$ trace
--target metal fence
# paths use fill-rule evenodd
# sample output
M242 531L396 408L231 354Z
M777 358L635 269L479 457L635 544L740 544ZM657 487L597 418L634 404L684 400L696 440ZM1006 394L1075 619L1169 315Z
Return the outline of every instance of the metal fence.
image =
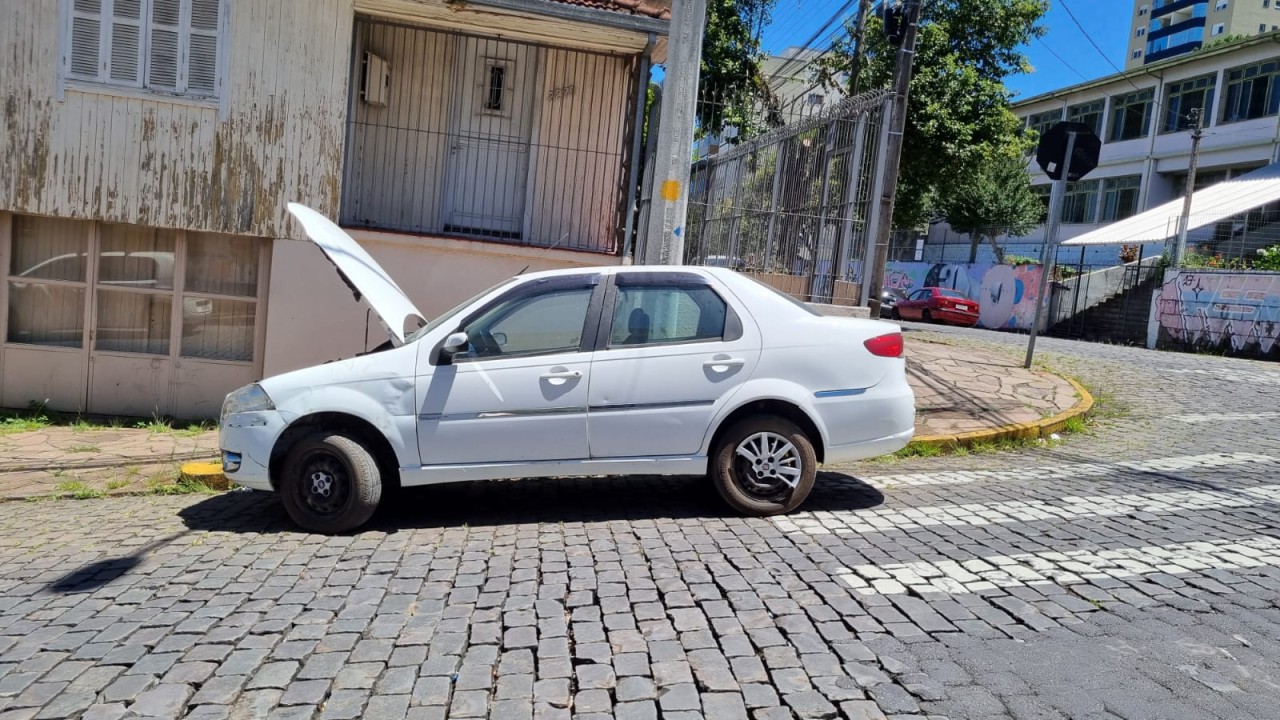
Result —
M626 207L633 205L636 183L630 174L638 120L642 118L646 67L640 56L626 57L435 30L358 18L354 35L341 218L346 225L405 232L437 234L531 245L613 253L621 249Z
M815 108L819 103L784 104L770 109L770 124L788 123L746 139L741 135L712 152L706 147L692 166L685 263L730 267L753 274L779 289L806 300L851 305L860 304L868 236L880 204L873 202L880 179L888 92L874 92ZM703 104L700 116L714 115L717 110Z

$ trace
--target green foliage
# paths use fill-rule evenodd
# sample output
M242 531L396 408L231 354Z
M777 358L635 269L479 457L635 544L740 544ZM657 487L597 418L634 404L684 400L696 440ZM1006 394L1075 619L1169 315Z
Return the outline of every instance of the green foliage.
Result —
M1196 252L1190 248L1183 258L1182 267L1194 269L1228 269L1232 270L1243 269L1248 269L1250 266L1248 262L1241 258L1226 258L1219 253L1213 254Z
M1253 263L1253 268L1259 270L1280 271L1280 245L1275 245L1268 248L1260 249L1258 252L1259 259Z
M781 124L775 112L777 104L761 71L761 54L758 30L768 21L770 11L777 0L709 0L700 69L697 137L721 133L727 125L737 128L740 137L750 136L763 127Z
M55 487L56 492L63 495L68 495L75 499L92 499L100 497L106 493L103 490L90 486L82 481L76 480L59 482Z
M1004 255L1004 264L1015 266L1039 264L1039 260L1030 257L1015 255Z
M937 208L966 183L974 168L996 152L1019 157L1032 143L1010 106L1010 94L1003 84L1007 77L1032 70L1021 48L1046 32L1038 23L1047 9L1047 0L938 0L925 4L911 86L899 185L895 203L894 223L896 227L916 227L932 219ZM886 41L879 18L870 18L867 24L866 61L862 87L890 89L896 48ZM849 40L836 43L822 63L821 78L830 85L851 66L854 50Z
M1021 153L996 152L979 160L966 177L956 179L949 191L940 198L939 209L953 229L971 235L973 256L982 237L988 238L999 262L1004 262L1003 249L995 243L994 227L1015 236L1024 235L1039 225L1044 205L1031 188L1026 162Z

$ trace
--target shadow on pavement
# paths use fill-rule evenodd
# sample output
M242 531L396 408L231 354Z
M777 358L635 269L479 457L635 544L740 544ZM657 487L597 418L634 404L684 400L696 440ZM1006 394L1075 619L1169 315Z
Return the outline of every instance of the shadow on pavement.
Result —
M621 478L546 479L461 483L395 490L384 495L380 509L362 531L395 532L399 530L471 526L480 527L531 523L594 522L623 520L714 519L735 517L705 478L636 476ZM190 530L247 533L298 531L274 493L256 492L223 493L182 509L178 514ZM878 506L885 500L880 492L843 473L822 472L810 499L799 509L856 510Z
M121 577L137 566L145 555L151 551L170 543L190 532L182 531L156 540L139 547L133 552L125 556L101 560L86 565L56 580L48 585L48 589L54 592L66 594L93 591Z

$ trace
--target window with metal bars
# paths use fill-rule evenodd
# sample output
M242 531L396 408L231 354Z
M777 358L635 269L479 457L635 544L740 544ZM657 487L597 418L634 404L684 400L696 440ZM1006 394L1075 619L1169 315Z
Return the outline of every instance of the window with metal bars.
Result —
M220 94L219 55L224 32L223 5L228 0L69 0L63 39L63 74L68 80L205 98L215 98Z

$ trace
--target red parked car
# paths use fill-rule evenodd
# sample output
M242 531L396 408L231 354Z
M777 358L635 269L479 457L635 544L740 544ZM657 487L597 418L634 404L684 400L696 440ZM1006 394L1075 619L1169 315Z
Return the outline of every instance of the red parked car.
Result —
M975 326L978 322L980 305L956 290L937 287L927 287L912 292L907 298L896 305L894 315L896 319L911 320L921 320L925 322L940 322L965 326Z

